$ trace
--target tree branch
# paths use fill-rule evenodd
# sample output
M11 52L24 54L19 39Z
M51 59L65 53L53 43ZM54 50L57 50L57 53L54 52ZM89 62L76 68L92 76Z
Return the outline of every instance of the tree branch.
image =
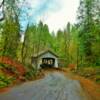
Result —
M1 19L0 17L0 21L4 20L4 16L5 16L4 11L4 7L3 8L2 10L3 16ZM4 6L4 2L4 0L3 0L0 6L0 9L3 5Z
M1 4L0 5L0 9L4 4L4 0L3 0Z

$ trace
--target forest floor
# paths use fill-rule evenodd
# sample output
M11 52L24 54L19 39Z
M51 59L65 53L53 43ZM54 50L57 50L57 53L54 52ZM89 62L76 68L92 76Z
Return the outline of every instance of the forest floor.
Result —
M48 69L46 70L42 70L41 72L45 74L45 76L38 80L30 82L27 82L18 86L16 86L12 88L5 88L0 95L0 100L34 100L32 99L37 100L66 100L67 97L67 100L100 100L100 85L92 81L74 73L73 73L67 69ZM18 98L15 98L16 97Z

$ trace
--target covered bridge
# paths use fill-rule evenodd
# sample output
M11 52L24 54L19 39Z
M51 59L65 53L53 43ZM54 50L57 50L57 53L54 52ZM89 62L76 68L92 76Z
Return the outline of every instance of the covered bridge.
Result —
M58 57L53 51L49 50L45 50L45 51L40 52L37 54L33 55L32 60L32 64L38 67L38 69L41 68L51 67L58 68Z

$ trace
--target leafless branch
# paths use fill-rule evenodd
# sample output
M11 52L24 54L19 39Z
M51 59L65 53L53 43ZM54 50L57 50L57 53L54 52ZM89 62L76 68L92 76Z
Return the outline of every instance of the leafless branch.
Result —
M0 20L0 21L4 20L4 15L5 17L4 10L4 0L3 0L1 4L0 3L0 8L3 7L2 11L3 15L2 19L1 17Z
M0 5L0 9L4 4L4 0L3 0Z

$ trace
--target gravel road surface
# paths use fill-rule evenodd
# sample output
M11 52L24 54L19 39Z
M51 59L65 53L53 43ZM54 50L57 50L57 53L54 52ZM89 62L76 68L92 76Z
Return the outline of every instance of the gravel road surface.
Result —
M70 79L71 78L68 78L61 73L59 72L54 72L46 74L46 76L42 79L36 81L30 82L25 83L19 86L13 87L9 92L3 93L0 94L0 100L87 100L86 96L83 89L82 88L79 81Z

